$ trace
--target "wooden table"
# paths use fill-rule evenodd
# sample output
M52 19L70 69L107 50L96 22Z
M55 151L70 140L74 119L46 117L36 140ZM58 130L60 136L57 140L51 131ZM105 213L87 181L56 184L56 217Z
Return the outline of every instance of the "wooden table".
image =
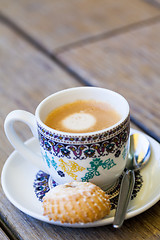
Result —
M0 115L1 138L0 143L0 168L1 170L8 156L12 153L13 149L5 136L3 128L4 119L10 111L17 109L23 109L34 113L36 107L42 99L51 94L62 89L84 85L105 87L118 92L125 96L130 104L131 112L131 126L145 132L160 142L160 15L160 0L136 0L132 1L122 0L118 1L106 0L93 1L89 0L17 0L1 0L0 7L0 102L1 106ZM125 222L121 229L113 229L111 225L96 228L80 229L65 228L52 225L39 221L25 214L13 206L5 196L0 186L0 239L7 239L66 239L160 239L160 201L145 212ZM31 132L21 124L18 131L22 138L26 140L31 137Z

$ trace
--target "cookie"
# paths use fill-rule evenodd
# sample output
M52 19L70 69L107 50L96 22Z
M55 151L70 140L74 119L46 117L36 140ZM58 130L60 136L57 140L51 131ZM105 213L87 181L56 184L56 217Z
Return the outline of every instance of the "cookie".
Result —
M110 213L110 205L109 196L100 188L94 184L89 182L70 182L72 183L67 183L63 185L59 185L53 188L48 192L46 194L43 199L43 203L44 215L48 216L49 220L59 221L63 223L86 223L95 221L100 219L104 217Z

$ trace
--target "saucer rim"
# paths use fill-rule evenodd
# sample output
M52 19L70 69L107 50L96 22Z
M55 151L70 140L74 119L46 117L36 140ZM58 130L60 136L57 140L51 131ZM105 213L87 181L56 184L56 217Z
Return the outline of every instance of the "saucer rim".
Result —
M2 188L6 196L11 203L17 208L28 215L34 218L44 222L60 226L68 227L81 228L96 227L101 226L108 225L113 223L114 217L110 217L99 220L95 222L89 223L78 223L74 224L66 223L62 223L58 221L57 222L51 221L49 221L47 217L40 214L38 214L28 209L21 204L16 201L14 197L9 192L7 188L5 180L8 168L12 159L16 158L17 154L25 161L26 161L15 149L9 156L6 161L2 169L1 176L1 182ZM133 210L131 209L126 215L125 219L128 219L138 215L142 213L150 208L157 203L160 199L160 190L155 197L151 199L151 201L147 203L144 203L142 207L138 207L137 209ZM147 136L150 141L152 147L154 141L160 145L158 142L146 134L140 131L131 128L131 133L136 132L140 132ZM36 141L38 141L33 137L32 137L25 142L26 145L31 145Z

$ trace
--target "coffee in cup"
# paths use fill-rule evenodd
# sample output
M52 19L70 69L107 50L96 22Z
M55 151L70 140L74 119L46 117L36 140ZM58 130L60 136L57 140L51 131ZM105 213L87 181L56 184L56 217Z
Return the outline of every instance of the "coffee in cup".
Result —
M76 101L69 103L63 105L51 111L46 118L45 122L44 122L47 126L56 130L64 132L77 133L82 133L93 132L101 130L109 127L115 124L119 121L121 117L110 105L105 102L103 102L92 100L76 100Z

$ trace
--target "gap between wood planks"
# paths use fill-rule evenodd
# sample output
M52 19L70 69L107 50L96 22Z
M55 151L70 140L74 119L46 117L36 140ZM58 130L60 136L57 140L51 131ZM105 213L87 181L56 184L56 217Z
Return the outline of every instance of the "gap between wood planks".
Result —
M64 63L56 56L57 53L65 51L72 48L72 49L84 45L104 39L108 38L125 33L126 32L130 31L147 26L148 26L160 21L160 16L158 16L145 20L138 22L125 26L106 32L99 34L98 35L89 37L85 39L68 44L60 48L55 49L56 54L50 51L42 44L36 39L34 38L22 29L7 16L0 12L0 21L8 27L13 30L18 34L25 40L38 50L42 52L42 53L53 61L58 65L66 72L76 79L78 81L86 86L92 86L94 87L96 85L91 84L90 81L84 78ZM143 131L150 136L159 142L160 142L160 137L148 128L142 123L131 115L131 122L133 123Z
M0 226L2 230L3 230L10 240L22 240L22 239L18 233L13 229L12 228L8 223L7 219L0 213Z

